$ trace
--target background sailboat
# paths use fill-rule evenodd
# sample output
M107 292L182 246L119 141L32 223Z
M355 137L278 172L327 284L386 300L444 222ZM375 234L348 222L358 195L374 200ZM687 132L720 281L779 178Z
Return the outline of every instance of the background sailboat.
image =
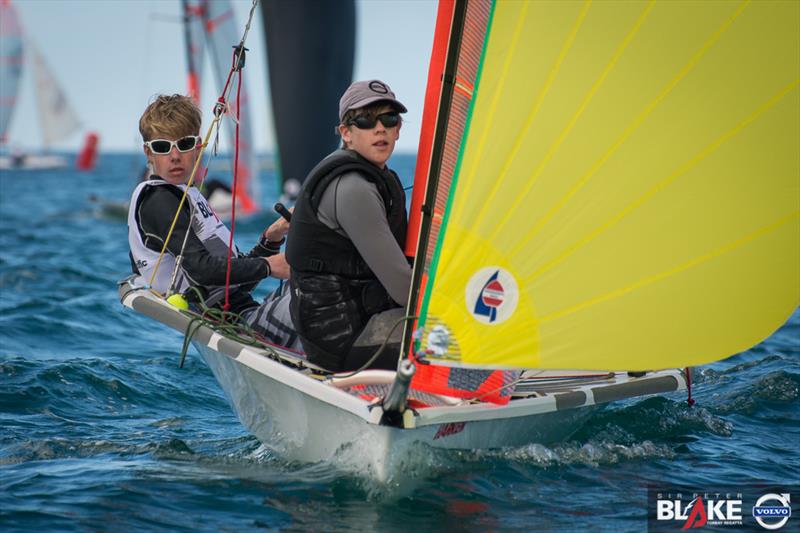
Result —
M13 118L20 88L23 65L27 63L32 68L34 80L34 90L42 142L41 147L45 153L51 149L55 143L69 138L81 129L81 124L65 93L42 55L32 41L23 35L23 30L15 9L9 0L4 0L0 5L0 30L2 42L0 64L0 77L3 81L0 105L0 141L6 152L8 143L8 130ZM0 157L0 168L17 170L30 169L39 170L61 168L69 165L66 157L49 154L30 154L12 149L10 155ZM18 115L15 120L23 120Z

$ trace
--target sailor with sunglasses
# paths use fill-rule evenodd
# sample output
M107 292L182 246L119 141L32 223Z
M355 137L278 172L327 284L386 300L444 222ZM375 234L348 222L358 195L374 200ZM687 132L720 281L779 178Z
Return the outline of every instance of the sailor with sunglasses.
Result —
M149 179L139 184L133 192L128 215L130 253L132 268L144 285L151 282L154 289L164 295L170 289L193 296L199 293L208 307L222 307L225 289L230 231L218 218L198 189L186 186L199 153L201 138L197 135L201 125L201 112L190 98L180 95L160 95L150 104L141 117L139 126L144 142L144 152L153 171ZM234 250L230 275L230 311L240 314L244 320L271 342L294 349L300 349L299 341L293 329L289 309L289 294L286 283L259 305L249 293L263 279L269 276L286 279L290 270L280 248L289 225L282 217L268 228L257 245L247 255ZM167 240L176 212L180 213L171 235ZM159 264L159 256L166 240L167 249ZM186 199L179 212L179 206L185 190ZM177 270L173 287L173 273Z
M386 166L398 139L402 123L400 114L408 111L387 85L379 80L353 82L340 99L338 132L343 139L343 147L322 160L309 174L297 199L288 238L286 255L292 270L290 283L292 288L291 308L292 318L310 362L333 371L355 370L366 364L386 339L395 324L403 318L411 281L411 269L403 251L407 222L405 194L398 176ZM395 370L397 365L402 327L402 323L394 330L387 346L369 367Z

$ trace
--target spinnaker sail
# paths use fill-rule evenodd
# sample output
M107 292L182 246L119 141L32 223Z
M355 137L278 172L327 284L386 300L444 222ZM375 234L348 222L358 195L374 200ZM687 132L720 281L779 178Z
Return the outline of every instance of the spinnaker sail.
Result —
M456 2L430 172L437 185L427 193L424 211L431 213L418 248L412 309L419 309L417 340L435 362L469 366L639 370L703 364L745 350L777 329L800 303L800 95L800 2L555 2Z

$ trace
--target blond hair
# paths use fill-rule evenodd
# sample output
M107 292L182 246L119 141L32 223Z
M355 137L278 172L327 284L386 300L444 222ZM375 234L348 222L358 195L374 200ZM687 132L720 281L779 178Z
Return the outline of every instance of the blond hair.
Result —
M178 94L170 95L158 95L153 102L149 104L143 113L139 121L139 130L144 141L152 140L156 133L169 136L176 139L191 135L199 134L202 118L201 111L192 99L186 96Z

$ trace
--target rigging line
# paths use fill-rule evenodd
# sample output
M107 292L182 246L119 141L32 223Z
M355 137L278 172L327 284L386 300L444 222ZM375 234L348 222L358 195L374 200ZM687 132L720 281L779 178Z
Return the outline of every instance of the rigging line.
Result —
M512 205L504 213L502 218L490 234L489 240L493 239L499 231L503 229L512 215L529 193L546 166L547 166L568 136L587 108L592 100L640 30L655 5L655 0L651 0L643 11L619 46L601 74L596 80L572 117L557 139L550 147L544 157L528 178L526 186L521 193L517 195Z
M189 231L185 231L183 242L182 242L180 254L176 258L175 265L173 270L169 287L165 296L168 297L174 294L178 273L180 270L183 259L183 253L188 240ZM190 201L190 210L189 219L191 220L194 214L195 204Z
M521 240L509 253L509 257L514 257L528 244L532 241L534 237L583 187L591 178L619 149L628 139L645 121L649 116L668 95L694 68L740 15L750 0L746 0L740 4L739 8L720 26L683 67L678 73L628 126L609 149L573 186L529 231L525 239Z
M495 389L473 397L471 398L467 398L467 400L472 401L477 401L481 402L483 399L492 395L501 393L505 390L516 388L516 384L517 385L524 380L521 375L510 381L510 382ZM513 393L513 389L511 392Z
M733 128L703 149L676 170L632 202L613 217L601 225L588 235L565 250L555 258L541 267L535 272L522 281L526 285L531 283L546 272L565 260L571 255L583 247L651 199L659 192L711 155L720 147L746 128L763 114L774 106L800 84L800 78L782 89L774 96Z
M253 1L243 35L239 43L235 48L234 57L234 67L240 64L245 52L245 44L247 36L249 32L251 23L258 0L253 0ZM232 87L230 87L230 82L234 72L234 71L239 70L233 67L229 73L223 89L222 94L218 100L219 103L227 102L227 97ZM239 81L241 84L241 79Z
M255 329L246 322L240 314L228 312L215 308L207 307L202 300L202 296L195 286L190 288L195 294L199 308L202 313L193 311L182 311L180 313L192 317L186 327L180 358L180 368L182 368L191 339L202 326L208 327L215 333L244 345L254 347L265 351L273 359L285 362L277 351L259 338Z
M548 76L535 101L529 113L524 126L517 135L512 148L504 162L500 172L494 182L492 188L485 198L489 199L495 197L504 180L512 164L523 145L523 141L538 116L544 101L553 85L585 19L592 1L587 0L575 21L571 30L565 41L555 62L551 67ZM481 209L476 216L474 225L478 226L489 212L490 201L482 204ZM478 153L472 166L470 180L477 170L480 159L480 153ZM486 124L491 124L493 120L488 120Z
M593 306L625 295L639 289L700 265L723 255L729 253L746 244L772 232L776 231L786 224L800 218L800 210L781 217L772 223L756 230L740 238L722 246L708 253L685 262L671 269L644 278L630 285L615 290L562 310L541 317L540 323L556 320L583 310Z
M233 240L235 231L238 175L239 147L239 137L240 129L239 122L236 122L235 131L234 160L234 168L231 206L231 226L228 249L225 288L225 297L223 309L228 312L229 306L230 279L232 266L232 254L234 245ZM236 112L238 117L240 111L242 79L241 70L237 70L237 87ZM269 275L272 266L268 266L267 271ZM234 53L234 67L237 60Z
M490 103L486 124L477 142L476 154L476 158L480 159L487 143L494 116L501 99L501 94L510 70L511 64L517 49L517 44L522 34L522 29L527 16L529 2L524 2L520 13L517 17L517 22L512 35L510 46L511 52L507 54L501 70L497 86ZM460 218L461 212L463 208L457 206L453 214L456 219ZM466 182L471 182L477 169L473 166ZM490 27L484 39L488 39L491 31ZM474 95L469 95L471 100ZM460 144L463 146L463 139ZM488 43L483 45L487 47Z

